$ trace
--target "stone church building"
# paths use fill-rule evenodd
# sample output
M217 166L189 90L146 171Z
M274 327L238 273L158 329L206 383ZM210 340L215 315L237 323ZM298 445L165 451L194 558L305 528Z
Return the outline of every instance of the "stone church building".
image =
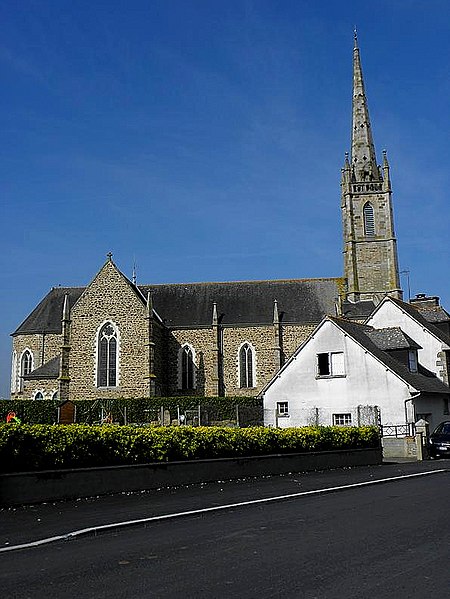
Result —
M386 295L402 300L393 217L389 165L384 151L381 166L377 163L356 35L353 62L352 154L346 156L341 179L344 261L344 276L332 278L154 285L138 285L118 270L110 255L91 282L85 288L63 287L53 288L13 334L11 398L98 399L187 395L257 395L326 315L363 321Z

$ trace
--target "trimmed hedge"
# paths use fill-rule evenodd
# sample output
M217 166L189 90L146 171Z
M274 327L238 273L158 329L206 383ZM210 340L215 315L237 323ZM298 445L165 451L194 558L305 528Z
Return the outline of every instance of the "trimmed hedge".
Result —
M2 424L0 428L0 470L4 472L14 472L63 468L91 467L145 463L151 462L249 456L279 453L306 452L339 449L372 448L379 446L379 433L377 427L310 427L283 429L260 427L240 428L210 427L153 427L69 425L34 425Z
M128 423L144 423L153 420L156 412L163 406L165 410L170 411L172 418L176 418L178 406L181 410L196 410L199 404L210 416L210 420L232 420L236 418L236 407L251 410L262 420L262 399L254 397L212 397L183 396L179 397L158 397L134 399L75 400L72 402L76 405L77 423L93 424L99 421L101 416L101 404L106 405L116 421L123 423L126 408L126 418ZM60 400L0 400L0 421L5 422L8 412L14 411L24 424L52 424L57 422Z

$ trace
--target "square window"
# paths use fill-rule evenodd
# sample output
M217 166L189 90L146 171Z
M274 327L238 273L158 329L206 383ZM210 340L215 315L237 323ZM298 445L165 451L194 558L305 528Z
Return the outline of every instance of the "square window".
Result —
M277 412L279 416L287 416L289 412L288 403L289 402L277 402Z
M317 372L318 376L341 376L345 375L344 358L344 352L327 352L317 354Z
M351 426L352 422L351 413L344 413L342 414L333 414L333 425L336 426Z

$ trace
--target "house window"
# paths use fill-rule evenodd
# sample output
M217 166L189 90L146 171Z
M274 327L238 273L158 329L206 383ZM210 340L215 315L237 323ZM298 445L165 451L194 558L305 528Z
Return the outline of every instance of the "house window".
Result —
M117 386L118 354L118 330L112 322L106 322L101 328L98 334L98 346L97 350L98 354L97 371L97 387L113 387Z
M317 373L319 377L334 376L341 376L345 375L344 360L344 356L343 352L327 352L317 354Z
M277 412L278 416L282 417L287 416L289 415L288 402L277 402Z
M248 343L244 343L241 347L239 351L239 384L240 388L252 388L255 386L254 375L254 350L252 346Z
M368 201L363 208L364 230L366 236L373 236L375 235L374 212L373 205Z
M336 426L351 426L352 422L351 413L343 413L341 414L333 414L333 425Z
M410 372L416 373L418 372L418 368L417 351L415 350L409 350L408 353L408 365Z
M190 345L186 344L181 347L179 355L179 388L183 390L193 390L195 387L195 357L193 348Z

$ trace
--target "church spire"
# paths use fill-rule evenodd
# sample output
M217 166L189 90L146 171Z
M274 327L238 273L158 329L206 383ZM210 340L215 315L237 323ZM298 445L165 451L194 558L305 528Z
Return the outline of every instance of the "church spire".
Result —
M375 149L372 134L367 100L365 92L361 62L356 29L354 30L353 69L353 93L352 116L352 136L351 159L353 179L356 181L371 181L380 179L376 159Z
M344 248L344 272L347 283L347 299L354 302L361 300L371 300L378 303L386 294L402 299L399 277L398 260L394 227L389 166L385 152L382 167L377 165L361 65L357 36L355 30L353 54L352 146L350 160L347 155L341 173L342 205Z

